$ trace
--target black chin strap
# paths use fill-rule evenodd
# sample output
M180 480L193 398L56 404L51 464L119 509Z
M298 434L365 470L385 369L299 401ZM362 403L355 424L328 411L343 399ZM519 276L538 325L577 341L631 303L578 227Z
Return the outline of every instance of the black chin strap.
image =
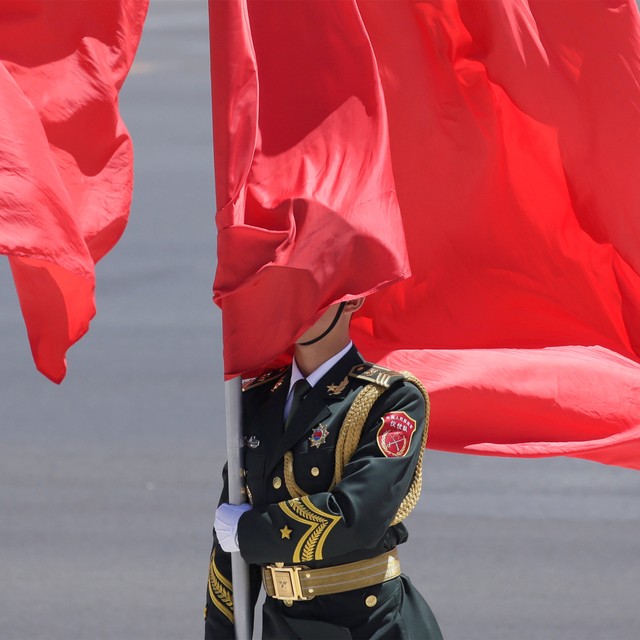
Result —
M319 336L311 340L307 341L303 343L298 343L298 345L303 346L308 346L313 344L319 341L325 337L330 333L337 323L343 311L346 304L346 301L340 304L335 316L329 327Z

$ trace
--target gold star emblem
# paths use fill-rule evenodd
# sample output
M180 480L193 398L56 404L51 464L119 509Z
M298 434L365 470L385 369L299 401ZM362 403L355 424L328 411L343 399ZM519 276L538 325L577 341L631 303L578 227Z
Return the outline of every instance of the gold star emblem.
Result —
M319 423L312 431L312 433L309 439L311 447L319 448L323 444L326 442L327 437L329 433L327 426L323 423Z
M338 395L344 390L348 383L348 375L338 384L332 384L327 386L327 390L329 394L334 395Z
M286 525L280 530L282 538L283 539L290 539L290 534L291 536L292 530Z

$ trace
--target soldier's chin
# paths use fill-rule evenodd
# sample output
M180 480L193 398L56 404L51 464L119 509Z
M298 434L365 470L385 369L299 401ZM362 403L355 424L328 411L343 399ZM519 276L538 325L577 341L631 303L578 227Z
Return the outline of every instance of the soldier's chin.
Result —
M298 339L295 343L295 346L301 346L299 347L308 346L308 345L303 344L305 343L313 340L322 334L318 333L314 335L309 335L305 334Z

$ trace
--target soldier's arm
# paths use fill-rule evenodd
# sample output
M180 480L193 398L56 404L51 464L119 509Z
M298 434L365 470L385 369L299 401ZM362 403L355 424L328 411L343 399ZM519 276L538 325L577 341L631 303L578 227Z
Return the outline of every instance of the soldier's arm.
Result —
M358 447L350 462L344 468L343 480L330 491L310 495L250 510L239 519L238 537L241 554L250 563L263 564L275 562L298 563L314 560L324 560L377 544L385 534L410 486L421 448L425 419L425 404L423 396L414 385L404 382L386 392L375 404L365 424ZM393 425L398 419L408 438L406 442L398 435L394 445Z
M233 590L231 563L231 554L226 552L220 547L214 529L213 536L213 547L211 552L207 584L205 615L205 640L235 640L234 625ZM260 586L259 567L250 567L251 599L251 612L257 599ZM228 502L228 485L227 466L225 465L223 472L223 488L219 503Z

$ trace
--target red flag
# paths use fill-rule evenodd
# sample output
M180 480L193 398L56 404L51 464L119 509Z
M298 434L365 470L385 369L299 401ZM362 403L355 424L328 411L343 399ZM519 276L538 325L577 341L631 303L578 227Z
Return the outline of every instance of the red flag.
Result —
M222 306L224 323L238 333L224 345L227 374L263 366L313 320L319 307L365 290L352 283L378 259L359 244L345 273L328 237L307 237L299 248L294 216L276 210L291 192L289 184L303 181L305 193L314 191L318 165L305 143L322 137L329 151L354 142L349 128L327 132L321 127L349 103L337 89L367 84L384 94L393 169L413 278L373 294L353 324L354 339L366 357L418 374L432 391L433 415L429 446L450 451L504 455L571 455L640 469L640 108L640 20L633 0L496 2L471 0L424 2L363 0L359 2L237 2L238 27L225 36L225 23L215 21L215 11L232 4L213 2L214 82L219 207L235 206L235 217L218 218L221 226L217 300ZM355 188L352 163L342 162L322 203L334 216L341 211L340 188L347 184ZM300 248L296 269L311 271L313 286L305 290L306 279L284 279L273 265ZM227 44L232 53L227 93L216 91L216 52ZM318 79L318 70L308 63L307 46L330 63L334 84ZM372 69L358 61L344 42L369 43L375 61ZM335 24L322 16L352 10L358 16ZM368 230L387 219L370 207ZM232 233L250 235L254 243L227 243ZM247 57L238 56L233 39L241 34ZM225 279L240 263L247 268L235 281ZM236 62L254 55L257 60L252 71ZM241 110L255 110L251 133ZM302 130L294 119L301 110L309 128ZM271 203L252 218L256 201ZM273 102L263 118L262 94ZM238 223L249 212L249 231ZM231 180L226 167L238 169ZM282 331L277 341L264 340Z
M130 137L118 113L118 93L134 58L149 0L101 0L78 2L71 0L20 0L2 2L0 15L0 253L8 254L37 369L56 382L60 382L66 373L65 351L86 332L94 312L94 265L118 240L126 225L132 190L132 150Z
M369 299L354 327L356 341L366 355L394 367L413 369L432 392L433 416L430 446L447 450L512 455L571 455L640 469L640 116L640 22L634 1L554 2L515 2L359 3L382 75L389 118L393 164L414 278Z
M225 372L230 377L267 364L290 346L293 338L324 307L343 297L358 297L409 275L404 238L394 187L388 145L386 110L373 51L354 2L220 2L211 0L210 4L218 240L218 267L215 284L215 301L222 306Z

